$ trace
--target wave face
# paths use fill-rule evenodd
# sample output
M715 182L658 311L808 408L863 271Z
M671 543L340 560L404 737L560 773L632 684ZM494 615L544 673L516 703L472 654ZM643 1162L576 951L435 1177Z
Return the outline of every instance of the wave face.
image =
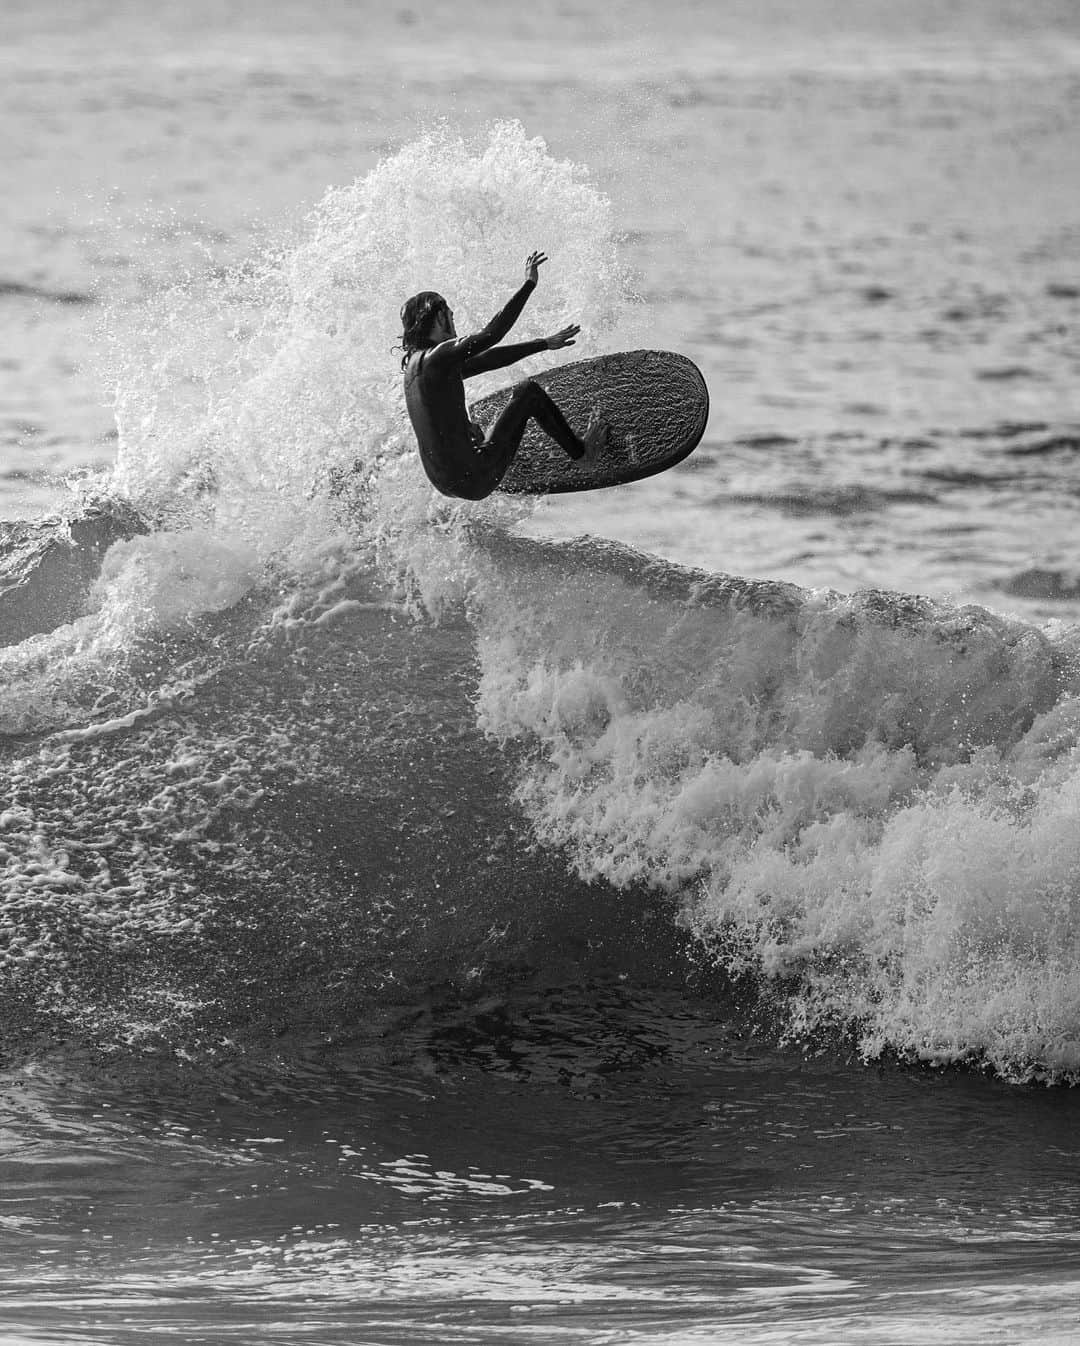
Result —
M485 585L480 714L484 729L500 738L538 745L517 790L541 840L568 849L580 877L622 887L643 881L670 895L685 923L729 975L751 974L773 986L788 1030L801 1035L838 1027L853 1032L868 1057L890 1050L934 1061L989 1063L1012 1078L1076 1073L1080 1023L1080 842L1075 825L1080 788L1075 628L1052 635L984 611L869 591L849 597L682 570L606 544L564 545L521 567L500 565Z
M874 592L847 597L684 569L607 542L537 543L513 535L529 503L507 499L460 507L431 494L404 429L393 346L400 300L440 279L464 327L490 316L539 242L556 258L530 310L530 329L589 315L574 359L619 343L632 318L608 205L582 173L506 124L473 145L436 131L324 200L295 241L240 272L113 317L119 462L67 524L6 535L0 589L4 798L0 971L5 1022L14 1030L75 1032L101 1045L202 1051L255 1034L342 1027L442 980L476 986L525 962L575 956L648 926L659 957L674 957L680 938L728 976L757 987L788 1034L851 1033L863 1052L988 1065L1012 1079L1080 1076L1079 708L1074 629L1041 630L985 612Z

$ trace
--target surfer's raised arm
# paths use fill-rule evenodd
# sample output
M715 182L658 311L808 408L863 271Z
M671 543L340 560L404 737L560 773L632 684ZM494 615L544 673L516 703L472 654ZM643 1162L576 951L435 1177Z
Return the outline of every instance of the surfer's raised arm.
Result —
M453 327L453 313L448 310L448 320L443 322L443 338L431 351L427 357L428 363L441 364L445 361L462 364L490 349L505 337L516 323L538 282L539 267L547 261L545 252L537 251L530 254L525 263L526 278L523 284L498 313L479 331L459 338ZM544 349L546 345L542 343L531 343L537 350ZM501 367L493 364L490 368Z
M497 346L465 360L461 368L462 378L468 378L504 367L545 350L554 350L573 345L580 330L579 325L573 324L547 337L525 342Z

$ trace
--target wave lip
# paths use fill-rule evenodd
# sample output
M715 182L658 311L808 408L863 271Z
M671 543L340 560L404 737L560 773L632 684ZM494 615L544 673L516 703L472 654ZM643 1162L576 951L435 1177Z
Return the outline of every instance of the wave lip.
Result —
M0 523L0 646L12 645L73 620L80 612L88 590L99 573L103 557L113 543L145 531L145 526L134 512L118 502L104 503L66 519L46 519Z

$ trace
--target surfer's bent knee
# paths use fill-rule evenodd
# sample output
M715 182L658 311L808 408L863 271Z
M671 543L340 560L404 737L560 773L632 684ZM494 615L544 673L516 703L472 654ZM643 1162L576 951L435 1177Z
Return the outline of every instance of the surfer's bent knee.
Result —
M473 479L460 485L458 493L460 498L470 501L479 501L492 494L498 484L497 479L483 479L479 480Z
M514 390L511 400L516 403L527 401L532 402L545 396L542 388L536 381L529 379L518 385Z

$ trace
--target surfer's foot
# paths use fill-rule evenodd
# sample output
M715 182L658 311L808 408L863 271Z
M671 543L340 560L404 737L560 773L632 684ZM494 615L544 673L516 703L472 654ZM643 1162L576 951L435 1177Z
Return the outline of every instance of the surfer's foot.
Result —
M582 439L585 451L580 461L585 464L591 465L597 462L601 454L601 450L609 444L611 437L611 427L595 411L591 416Z

